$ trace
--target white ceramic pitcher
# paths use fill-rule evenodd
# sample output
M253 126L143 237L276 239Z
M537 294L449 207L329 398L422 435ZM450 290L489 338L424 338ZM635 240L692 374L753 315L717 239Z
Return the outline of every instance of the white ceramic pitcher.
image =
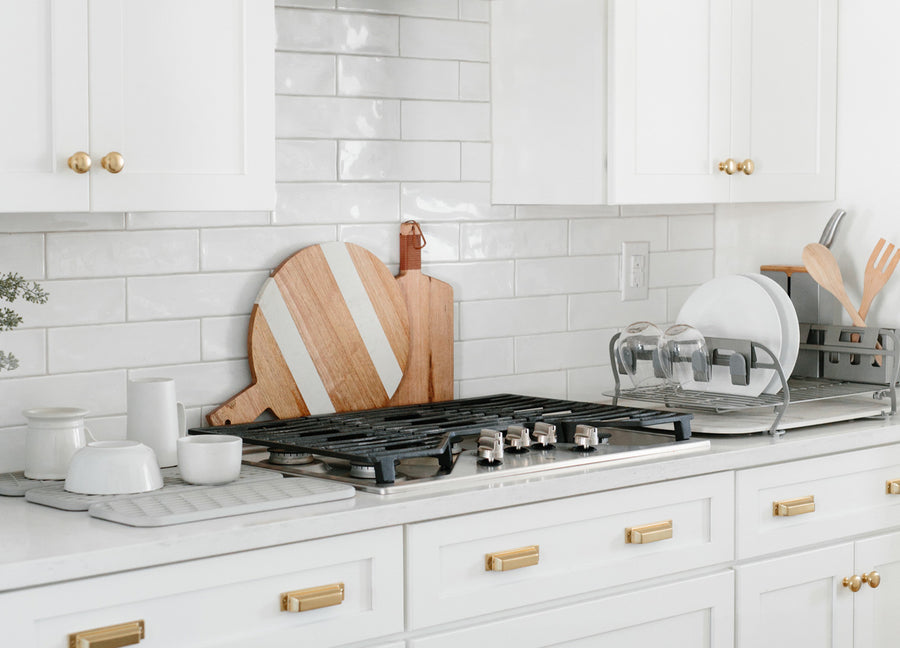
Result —
M45 407L25 410L23 414L27 420L25 463L25 477L30 479L65 480L71 457L89 441L96 441L84 423L84 417L88 412L84 409L72 407Z
M177 439L186 433L185 412L183 403L176 401L175 382L172 378L156 377L129 379L127 393L127 439L140 442L154 449L160 468L177 466Z

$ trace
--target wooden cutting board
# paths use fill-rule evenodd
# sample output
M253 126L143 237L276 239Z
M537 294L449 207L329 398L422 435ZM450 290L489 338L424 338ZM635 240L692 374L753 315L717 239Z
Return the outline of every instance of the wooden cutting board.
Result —
M279 418L350 411L387 406L400 384L409 356L409 319L401 288L385 265L372 253L355 244L332 242L305 248L285 260L265 282L252 309L248 337L248 351L252 384L206 417L211 425L250 423L267 409Z
M397 280L407 304L410 330L410 352L409 361L399 388L390 401L390 405L404 405L449 400L453 398L454 355L453 314L453 290L449 284L422 273L421 268L421 250L426 242L420 227L415 221L407 221L400 226L400 268Z

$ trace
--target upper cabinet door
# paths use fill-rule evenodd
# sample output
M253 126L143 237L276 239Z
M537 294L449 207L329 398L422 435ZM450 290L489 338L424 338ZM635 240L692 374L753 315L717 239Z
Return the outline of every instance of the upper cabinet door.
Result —
M609 203L726 202L729 196L729 177L718 170L719 162L729 157L731 113L730 102L731 3L727 1L691 0L612 0L610 17L609 108Z
M750 158L756 166L752 177L734 176L731 195L731 202L829 200L834 199L835 173L837 47L837 0L741 0L734 5L733 88L733 122L731 156L740 161Z
M0 5L0 84L3 89L3 98L0 102L0 142L4 143L0 162L0 204L5 212L80 210L85 212L89 207L89 185L87 174L79 175L67 167L67 159L78 151L89 151L87 79L88 75L86 13L86 0L55 2L48 0L5 0Z
M274 205L274 29L272 4L259 0L157 0L149 1L89 0L91 149L96 168L91 177L91 209L97 211L227 210L268 209ZM122 156L124 167L118 174L102 167L103 158L114 151Z

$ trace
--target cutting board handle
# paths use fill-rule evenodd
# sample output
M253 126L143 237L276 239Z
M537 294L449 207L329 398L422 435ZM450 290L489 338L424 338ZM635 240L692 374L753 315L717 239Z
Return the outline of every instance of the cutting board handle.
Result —
M259 383L254 383L208 414L206 418L210 425L218 426L229 425L233 423L241 423L253 421L268 408L264 401L264 397L257 388Z
M399 271L401 274L411 270L416 271L421 270L421 251L426 243L424 235L418 222L413 220L402 222L400 229L400 262Z

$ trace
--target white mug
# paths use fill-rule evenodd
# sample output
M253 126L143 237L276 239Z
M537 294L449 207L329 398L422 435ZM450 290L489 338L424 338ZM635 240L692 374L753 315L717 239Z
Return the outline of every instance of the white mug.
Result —
M169 378L152 377L146 378L129 379L127 393L127 439L143 443L154 450L160 467L169 467L177 465L177 439L185 434L186 430L184 405L176 400L174 379Z
M23 414L27 420L25 463L25 477L31 479L61 480L66 478L67 471L73 455L90 441L96 440L83 423L88 410L72 407L47 407L24 410Z

